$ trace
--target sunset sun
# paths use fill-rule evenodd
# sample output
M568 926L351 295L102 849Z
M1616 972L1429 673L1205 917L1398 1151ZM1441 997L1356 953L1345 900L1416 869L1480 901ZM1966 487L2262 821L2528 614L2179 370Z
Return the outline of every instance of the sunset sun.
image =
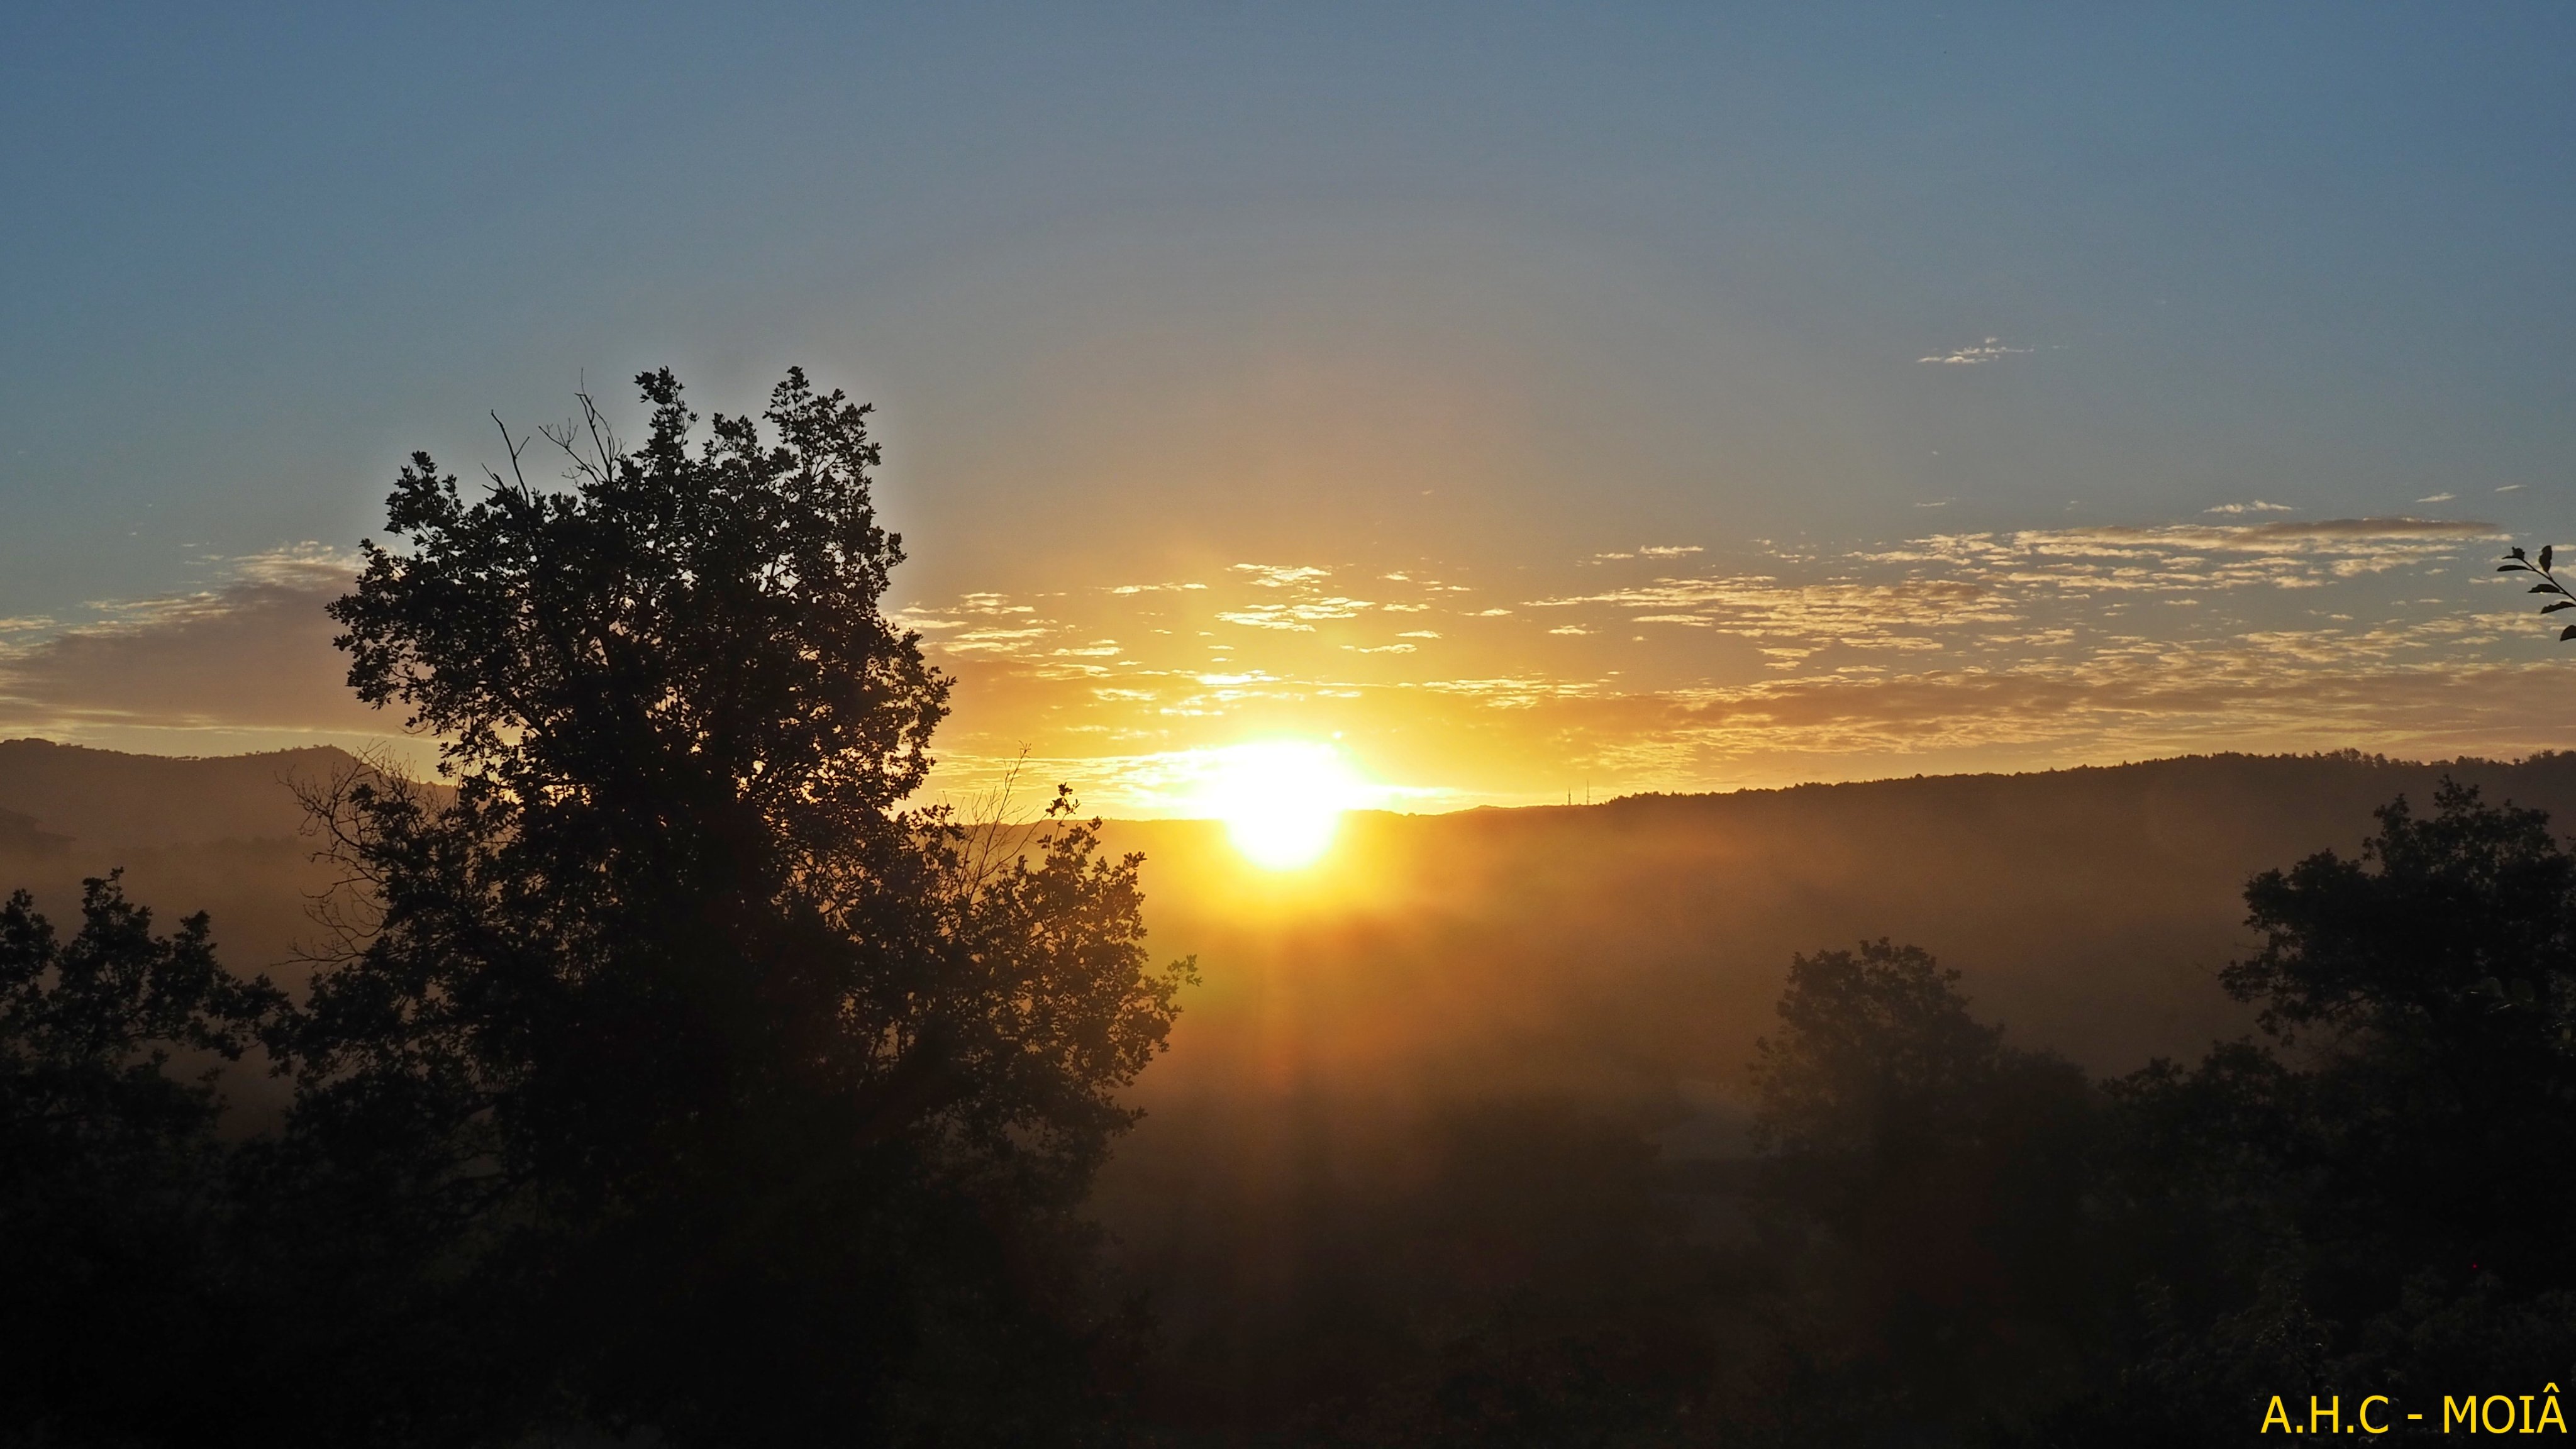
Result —
M1314 863L1330 846L1344 811L1359 802L1360 784L1336 748L1328 744L1302 741L1269 741L1217 750L1199 797L1204 809L1225 823L1230 837L1246 858L1267 869L1288 870Z

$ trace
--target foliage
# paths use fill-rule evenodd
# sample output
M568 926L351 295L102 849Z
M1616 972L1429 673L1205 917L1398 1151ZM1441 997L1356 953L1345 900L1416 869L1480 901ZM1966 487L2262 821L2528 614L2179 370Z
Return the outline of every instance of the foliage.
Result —
M2286 1042L2321 1033L2299 1074L2300 1096L2284 1108L2308 1133L2301 1230L2311 1245L2311 1293L2338 1318L2399 1312L2427 1274L2453 1292L2490 1277L2513 1297L2576 1286L2576 1257L2563 1234L2563 1206L2576 1192L2576 1042L2568 1026L2576 1001L2576 859L2551 835L2542 812L2483 804L2474 789L2446 783L2431 818L2416 818L2402 798L2379 812L2382 829L2358 862L2323 853L2248 886L2249 924L2266 934L2263 951L2221 976L2231 994L2262 1005L2264 1027Z
M2571 1051L2566 1004L2576 989L2576 863L2537 811L2484 804L2475 790L2446 782L2428 819L2399 799L2378 812L2381 829L2356 860L2327 851L2250 881L2245 897L2263 948L2221 973L2225 988L2253 1006L2273 1045L2224 1044L2192 1070L2161 1062L2111 1087L2117 1131L2101 1193L2125 1255L2095 1268L2107 1288L2133 1281L2129 1337L2102 1364L2102 1383L2058 1418L2062 1442L2146 1443L2243 1435L2253 1392L2431 1397L2446 1384L2563 1382L2576 1354L2576 1257L2564 1243L2564 1205L2576 1191L2576 1051Z
M2554 596L2553 601L2542 606L2540 612L2545 615L2576 607L2576 597L2552 571L2554 546L2543 546L2535 560L2519 545L2510 548L2496 571L2501 573L2526 572L2536 574L2541 581L2530 586L2529 592ZM2561 629L2560 642L2576 638L2576 624Z
M283 1000L265 979L240 981L215 962L205 915L188 918L175 936L154 935L150 911L128 901L115 875L85 881L81 930L65 942L22 890L0 905L0 1284L0 1438L92 1442L174 1430L222 1388L204 1373L204 1342L226 1297L220 1241L229 1209L216 1130L222 1107L209 1070L187 1079L171 1075L174 1052L208 1063L238 1059Z
M359 695L438 735L453 797L361 777L318 799L365 913L272 1047L298 1084L289 1149L377 1211L417 1277L490 1335L486 1379L529 1396L499 1413L653 1429L674 1443L906 1438L940 1424L947 1442L1069 1430L1084 1398L1081 1192L1129 1115L1115 1099L1161 1045L1188 969L1146 970L1134 858L1107 861L1065 797L1025 847L995 859L943 810L899 808L922 781L949 685L879 610L902 544L874 516L865 410L790 373L760 420L717 416L700 444L676 381L665 371L638 379L653 412L648 439L627 452L584 398L584 425L546 434L570 462L571 492L539 491L514 469L473 502L418 454L388 502L399 549L368 543L358 589L333 606Z
M2058 1057L2006 1047L2001 1029L1974 1021L1952 971L1920 948L1881 941L1794 958L1779 1006L1782 1032L1757 1044L1755 1139L1770 1155L1762 1196L1815 1328L1793 1347L1848 1366L1850 1388L1875 1397L1884 1419L1921 1426L1970 1424L1982 1413L2019 1411L2057 1391L2071 1373L2069 1328L2081 1327L2066 1289L2083 1245L2082 1201L2092 1106L2080 1071Z

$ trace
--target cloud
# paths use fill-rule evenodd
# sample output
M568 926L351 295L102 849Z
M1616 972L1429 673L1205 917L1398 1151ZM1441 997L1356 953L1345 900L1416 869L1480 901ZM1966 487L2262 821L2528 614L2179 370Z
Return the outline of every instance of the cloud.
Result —
M1704 553L1703 547L1695 545L1643 545L1631 551L1595 553L1586 562L1595 563L1641 559L1668 560Z
M1280 566L1239 563L1231 566L1234 571L1252 575L1251 582L1258 586L1270 588L1289 588L1330 576L1330 569L1312 566Z
M2010 356L2030 354L2035 348L2007 346L1996 337L1988 337L1980 344L1955 349L1949 352L1919 358L1917 362L1953 366L1972 366L1989 364Z
M2414 500L2419 503L2430 504L2452 501L2456 498L2456 494L2449 492L2441 492Z
M2398 515L2390 517L2281 522L2247 525L2175 525L2160 527L2128 527L2112 525L2018 535L2026 539L2089 539L2131 541L2169 540L2210 547L2256 549L2285 541L2410 540L2462 539L2495 535L2495 524L2480 521L2423 519Z
M225 581L206 590L97 605L94 621L54 631L32 642L0 648L0 727L76 736L104 729L203 731L273 730L368 734L396 732L403 717L363 706L345 685L346 660L331 644L338 630L322 609L352 586L354 559L311 544L222 561Z
M2230 515L2250 513L2284 512L2295 511L2291 506L2277 504L2257 499L2243 503L2230 503L2213 506L2203 511L2207 513Z
M2494 491L2498 493L2507 493L2521 490L2527 485L2519 484L2498 486Z
M1844 579L1791 584L1769 575L1727 575L1694 579L1665 578L1643 586L1528 601L1530 607L1555 609L1592 605L1636 611L1628 622L1679 624L1711 628L1744 638L1839 642L1859 647L1892 647L1899 631L1911 632L1929 626L2006 623L2019 616L2001 604L1993 586L1969 580L1908 578L1874 582Z
M1335 597L1280 604L1255 604L1241 609L1219 612L1215 617L1226 622L1253 628L1299 632L1313 632L1314 623L1351 618L1374 606L1370 601Z
M976 628L942 641L940 647L953 654L996 653L1017 653L1054 631L1041 625L1018 628Z

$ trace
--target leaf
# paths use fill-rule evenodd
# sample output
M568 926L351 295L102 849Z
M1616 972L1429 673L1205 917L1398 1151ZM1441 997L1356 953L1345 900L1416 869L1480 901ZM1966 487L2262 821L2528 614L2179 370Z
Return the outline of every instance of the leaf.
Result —
M2525 550L2519 546L2513 546L2509 548L2509 556L2516 559L2523 559L2526 557Z
M2570 625L2564 629L2559 637L2562 642L2572 639L2576 639L2576 625Z
M2533 593L2541 593L2564 592L2558 585L2552 582L2545 582L2531 586L2528 592Z
M2524 564L2502 564L2497 568L2496 572L2530 571Z
M2545 614L2571 608L2576 608L2576 600L2565 600L2544 606L2540 612Z

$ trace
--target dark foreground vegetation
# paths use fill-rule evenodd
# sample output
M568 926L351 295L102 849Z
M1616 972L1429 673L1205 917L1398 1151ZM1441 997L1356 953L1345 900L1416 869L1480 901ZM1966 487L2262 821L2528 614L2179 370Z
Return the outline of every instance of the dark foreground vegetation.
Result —
M0 916L0 1438L25 1445L797 1444L2170 1445L2257 1440L2276 1395L2305 1429L2312 1398L2406 1434L2443 1426L2446 1400L2504 1394L2534 1422L2576 1362L2576 862L2540 815L2445 786L2422 813L2396 801L2358 858L2319 853L2245 887L2255 946L2207 987L2254 1013L2246 1039L2106 1078L2006 1040L1926 951L1885 941L1797 956L1752 1062L1747 1150L1676 1151L1677 1105L1643 1095L1494 1086L1432 1100L1313 1174L1257 1222L1181 1193L1103 1239L1092 1193L1190 975L1144 956L1137 866L1064 811L1008 833L901 806L920 778L945 685L876 609L900 545L873 522L863 413L790 377L757 430L722 418L699 447L674 383L651 375L646 445L565 431L571 493L501 479L475 504L418 458L392 499L396 535L339 610L357 690L451 740L442 787L347 770L307 791L332 873L311 980L284 988L223 969L202 916L165 934L106 877L59 930L18 896ZM232 1062L276 1073L275 1110L226 1116Z

